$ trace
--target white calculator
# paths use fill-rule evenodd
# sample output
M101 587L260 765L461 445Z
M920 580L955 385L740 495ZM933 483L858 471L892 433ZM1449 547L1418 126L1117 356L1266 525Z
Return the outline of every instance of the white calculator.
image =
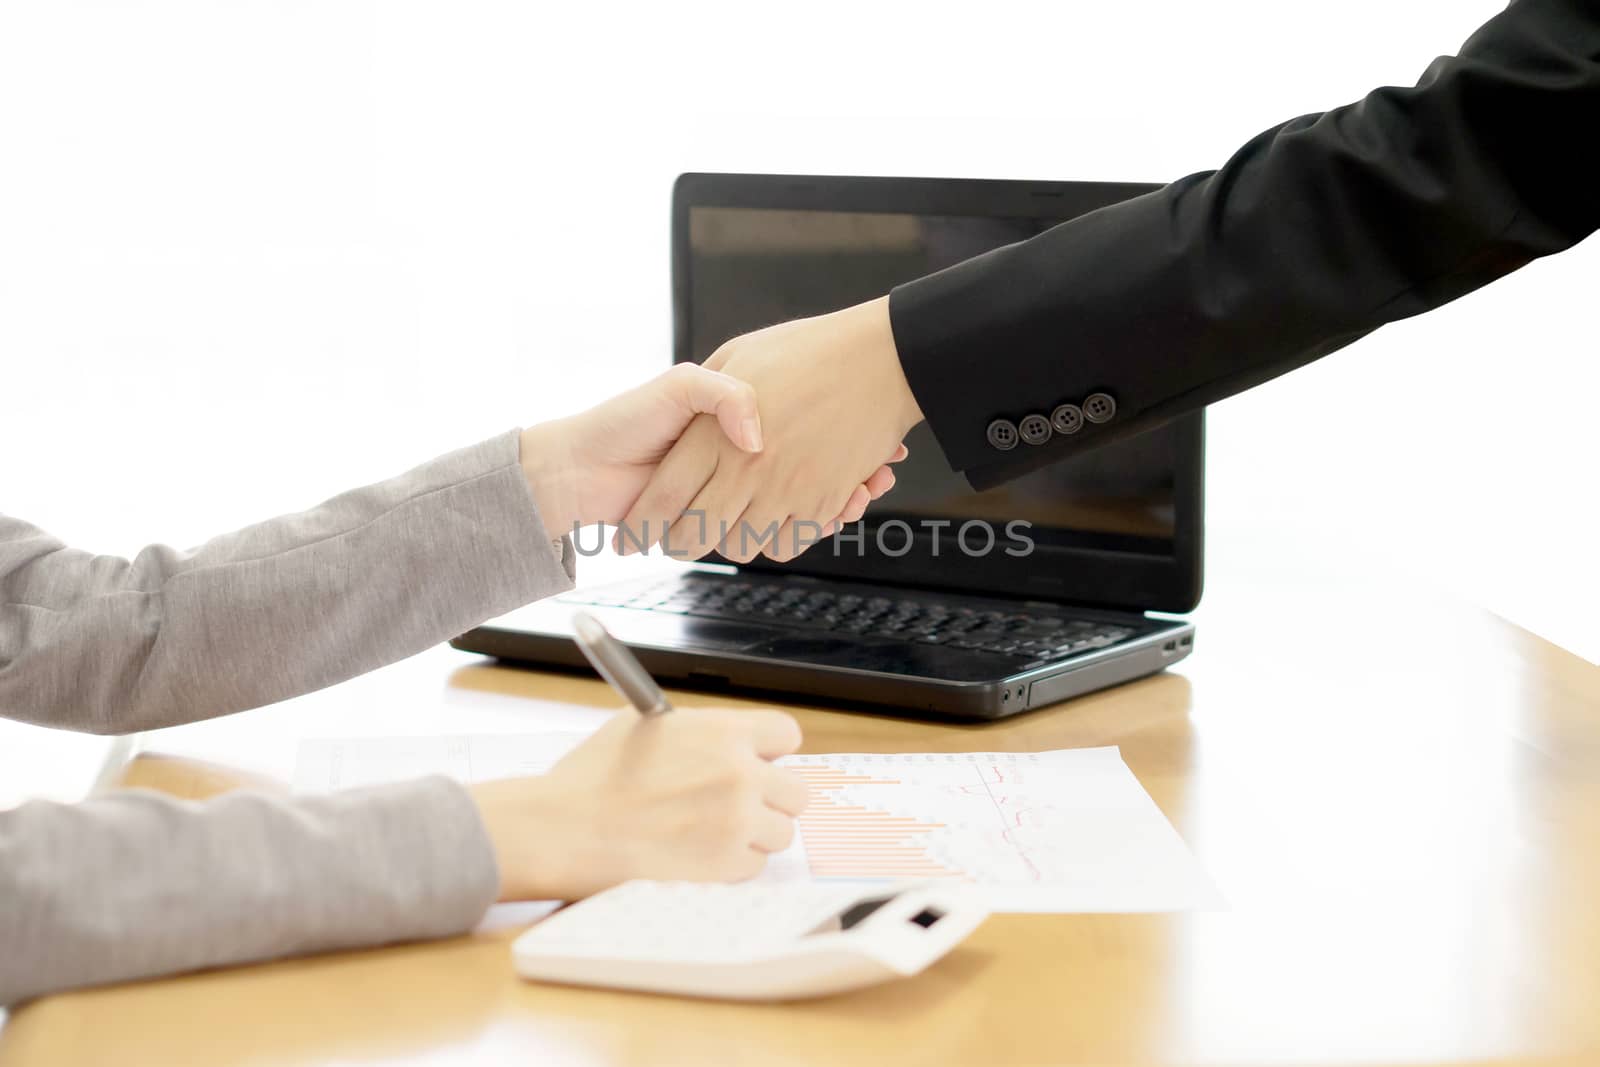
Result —
M721 884L633 881L561 909L520 936L512 946L516 970L528 979L704 997L749 1000L786 1000L827 995L919 973L971 933L989 913L971 889L956 881L872 886Z

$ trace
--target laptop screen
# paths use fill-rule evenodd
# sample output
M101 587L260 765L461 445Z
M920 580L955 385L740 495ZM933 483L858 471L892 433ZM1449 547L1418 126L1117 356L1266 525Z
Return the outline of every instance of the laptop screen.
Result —
M1070 560L1171 562L1177 550L1181 472L1194 461L1196 427L1180 422L1074 456L994 489L976 493L948 466L930 429L923 423L906 438L911 457L896 467L897 486L869 512L865 535L840 547L820 543L790 567L827 573L882 576L886 561L901 580L991 587L1002 577L1010 592L1070 592ZM679 357L702 361L727 339L782 321L835 310L883 295L895 286L1007 244L1027 239L1071 217L1060 200L1041 203L1049 212L1014 214L952 211L831 209L824 206L759 205L740 195L735 203L680 203ZM1003 551L1026 540L1035 547L1026 559ZM981 564L972 553L992 541L995 559ZM981 520L957 543L958 533L973 520Z

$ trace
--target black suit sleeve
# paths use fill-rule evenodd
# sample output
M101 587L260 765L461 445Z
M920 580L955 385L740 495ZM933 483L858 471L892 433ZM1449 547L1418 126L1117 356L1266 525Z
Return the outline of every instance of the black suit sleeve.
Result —
M1045 233L895 289L889 301L894 333L908 381L950 463L980 489L1199 408L1314 360L1389 322L1437 307L1537 258L1570 247L1600 225L1600 0L1518 0L1465 43L1458 56L1437 59L1413 88L1380 88L1356 104L1289 121L1252 139L1219 170L1186 177L1156 192L1084 215ZM1037 444L987 439L990 422L1044 415L1098 392L1114 398L1115 415Z

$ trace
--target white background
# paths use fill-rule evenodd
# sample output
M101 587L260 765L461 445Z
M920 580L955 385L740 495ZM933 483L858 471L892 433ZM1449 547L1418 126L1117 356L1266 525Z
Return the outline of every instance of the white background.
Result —
M1248 136L1287 117L1351 101L1379 83L1407 83L1500 7L1492 0L1350 0L1337 6L1246 0L1125 4L658 4L643 8L491 2L416 3L14 0L0 7L0 507L95 551L129 553L151 540L188 544L397 471L449 448L593 402L669 363L668 196L673 175L690 169L1163 181L1219 164ZM1594 409L1600 386L1593 316L1600 249L1593 241L1424 318L1392 326L1327 360L1212 409L1209 513L1213 544L1273 543L1306 567L1363 569L1378 557L1600 661ZM1226 575L1213 574L1208 597L1228 597Z

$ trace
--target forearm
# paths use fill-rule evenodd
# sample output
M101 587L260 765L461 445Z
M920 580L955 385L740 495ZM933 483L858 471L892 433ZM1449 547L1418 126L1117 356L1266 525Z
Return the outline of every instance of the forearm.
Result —
M1351 106L1293 120L1254 138L1219 169L1071 221L1040 236L900 288L891 302L896 339L911 386L952 464L984 486L1197 408L1316 359L1383 324L1436 307L1539 257L1568 247L1600 225L1592 133L1600 119L1600 20L1592 5L1569 0L1521 0L1475 35L1456 57L1439 61L1415 87L1379 89ZM1044 413L1097 392L1114 395L1118 411L1111 421L1002 452L985 439L990 420Z
M495 897L500 880L488 837L466 790L442 778L287 800L240 792L199 804L134 790L73 806L32 802L0 817L0 1005L68 988L320 951L458 934L472 927Z
M18 521L0 516L0 714L44 724L100 732L130 732L241 710L321 688L423 650L495 615L571 586L571 545L550 542L522 467L517 435L510 433L430 462L400 477L341 495L310 511L276 519L216 539L190 553L152 546L130 561L79 552Z

